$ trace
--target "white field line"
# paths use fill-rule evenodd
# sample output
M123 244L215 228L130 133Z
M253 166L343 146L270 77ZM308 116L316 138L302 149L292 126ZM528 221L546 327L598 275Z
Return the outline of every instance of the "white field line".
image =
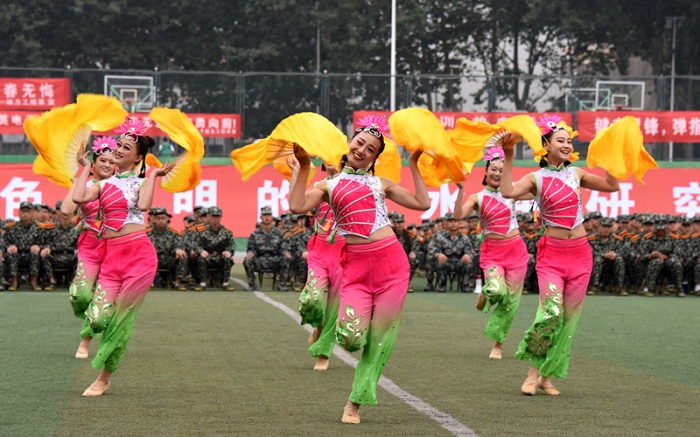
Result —
M378 385L390 393L420 412L426 415L437 422L454 436L463 437L477 437L476 432L449 415L433 407L417 397L412 395L401 388L392 381L384 376L381 376ZM289 316L299 324L301 319L298 313L282 303L270 298L261 292L253 292L257 297L269 304L276 307ZM339 359L354 368L356 368L358 361L343 349L338 346L335 346L333 353ZM311 326L305 325L301 327L311 334Z

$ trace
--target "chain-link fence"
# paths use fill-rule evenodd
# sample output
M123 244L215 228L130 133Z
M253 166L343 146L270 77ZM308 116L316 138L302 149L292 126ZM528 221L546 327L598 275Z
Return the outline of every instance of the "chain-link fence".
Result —
M280 120L291 114L308 111L320 113L346 131L350 131L354 110L390 110L391 76L387 74L287 73L255 72L176 71L76 69L35 69L0 67L0 77L58 77L70 79L73 98L80 93L104 93L105 75L139 76L152 78L156 105L174 107L189 113L213 113L240 114L242 122L241 138L206 138L207 156L227 156L231 150L268 134ZM497 77L417 74L395 76L395 109L413 106L423 106L435 112L528 112L563 111L573 113L575 127L577 112L581 110L610 109L665 110L694 110L700 108L700 76L676 76L673 100L671 96L671 79L667 77L535 76L501 76ZM646 143L655 159L700 160L700 143ZM35 153L23 135L2 135L2 153ZM577 144L584 158L587 144ZM518 156L526 157L527 149L520 149Z

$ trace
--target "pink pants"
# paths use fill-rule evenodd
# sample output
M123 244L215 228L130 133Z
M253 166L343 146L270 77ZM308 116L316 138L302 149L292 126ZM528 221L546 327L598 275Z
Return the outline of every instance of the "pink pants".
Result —
M538 368L541 376L550 376L563 379L567 375L572 341L577 328L592 269L592 253L587 237L572 239L560 239L544 236L537 243L537 262L536 266L540 291L540 301L535 321L525 335L516 353L517 358L529 361L531 365Z
M88 308L93 297L93 288L99 274L102 262L104 257L105 247L104 240L98 238L97 232L90 230L85 230L80 235L77 244L77 252L78 262L75 276L69 287L69 297L75 316L85 320L80 333L81 338L96 336L85 317L85 313Z
M364 348L356 370L350 401L360 404L376 404L376 385L384 367L393 350L410 279L410 267L405 251L394 234L378 241L364 244L347 245L343 266L343 274L336 334L338 341L346 350L353 351Z
M117 368L129 342L137 313L155 277L158 263L156 251L144 230L126 235L106 240L106 252L94 296L86 315L95 333L103 332L98 352L92 364L96 368L103 368L112 372Z

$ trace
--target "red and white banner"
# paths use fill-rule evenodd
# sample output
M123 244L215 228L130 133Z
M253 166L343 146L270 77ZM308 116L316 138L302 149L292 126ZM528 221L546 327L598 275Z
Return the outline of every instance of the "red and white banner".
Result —
M166 207L173 216L171 225L182 230L182 218L191 213L195 205L222 207L223 212L222 223L233 231L236 237L247 237L254 229L261 207L270 206L275 217L288 210L289 182L270 166L264 168L246 182L241 181L239 172L231 166L203 166L201 183L193 190L185 193L169 193L157 187L153 205ZM700 215L700 185L697 169L670 168L650 170L645 177L646 186L632 180L620 182L620 191L613 193L602 193L583 190L584 211L599 211L607 217L638 212L669 213L689 216ZM0 217L17 217L20 202L26 200L54 207L57 200L63 199L68 190L50 183L45 177L33 174L32 164L2 164L0 168ZM433 219L453 211L457 188L451 183L438 188L428 188L431 201L430 209L424 212L408 210L388 201L389 210L405 213L406 224L420 223L423 218ZM483 167L477 167L465 183L465 197L482 189ZM413 192L413 184L409 168L403 167L401 185ZM537 168L518 167L513 170L516 179ZM524 212L530 210L530 202L518 202L518 209ZM324 178L324 171L316 171L316 180ZM602 171L594 170L598 174L602 175Z
M445 129L455 129L457 118L465 118L471 121L483 121L493 124L501 122L507 118L518 115L529 115L536 119L542 115L541 113L511 112L493 112L489 113L479 112L434 112L435 116L438 118ZM389 117L393 114L389 111L355 111L353 114L353 125L356 129L359 120L363 117L374 114ZM565 112L551 113L559 115L567 124L571 126L573 122L573 117L571 113Z
M70 79L64 78L0 78L0 109L21 110L47 110L57 106L62 106L71 103Z
M615 121L625 116L631 116L635 118L640 127L645 142L678 142L695 143L700 142L700 111L579 111L577 121L579 140L587 142L592 140L597 132L607 127Z
M241 137L241 118L240 114L187 114L188 117L199 131L203 137L218 137L237 138ZM0 134L24 134L23 125L26 118L30 116L39 116L43 112L31 111L0 110ZM147 134L155 137L164 137L168 136L160 130L152 120L148 118L148 114L140 113L134 113L129 116L143 120L145 124L149 127ZM112 131L108 135L115 135ZM99 134L97 131L93 134Z

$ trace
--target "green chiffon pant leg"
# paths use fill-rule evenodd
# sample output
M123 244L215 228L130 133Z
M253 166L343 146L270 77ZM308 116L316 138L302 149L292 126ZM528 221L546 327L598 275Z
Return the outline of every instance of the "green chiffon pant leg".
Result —
M330 292L327 297L321 334L316 342L308 348L309 353L314 357L318 357L322 355L330 357L337 342L335 331L336 331L336 322L338 318L338 313L340 301L339 293L330 294Z
M487 296L487 306L484 311L488 311L488 303L496 304L485 329L484 335L500 343L504 342L520 305L525 275L528 267L508 270L504 273L502 267L498 266L486 270L486 284L482 290ZM493 294L493 299L489 295L492 288L496 290Z

